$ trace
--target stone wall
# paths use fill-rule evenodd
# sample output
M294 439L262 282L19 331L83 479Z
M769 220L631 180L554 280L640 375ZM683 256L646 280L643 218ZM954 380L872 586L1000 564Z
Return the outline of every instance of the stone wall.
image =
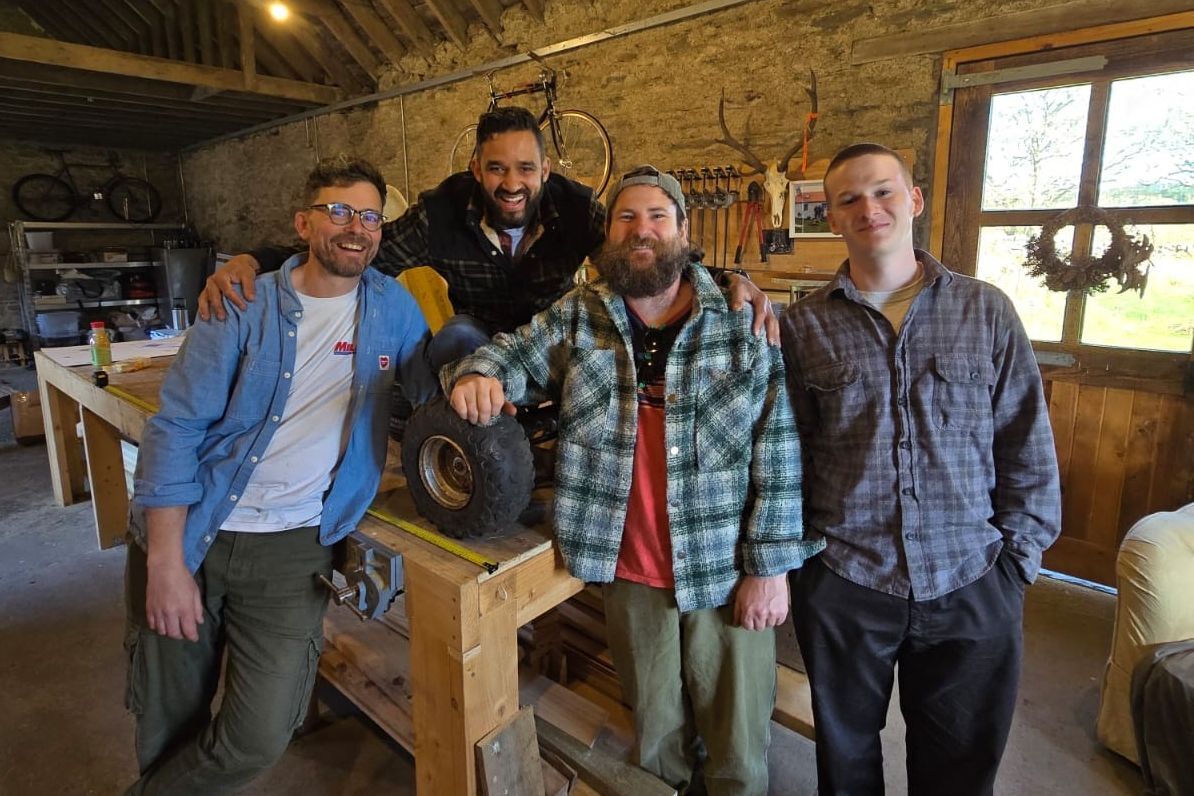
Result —
M17 180L29 173L56 173L59 168L57 160L42 145L32 142L0 140L0 223L4 226L0 239L0 328L23 327L18 298L18 282L20 275L11 260L8 223L24 218L13 202L12 189ZM178 176L177 157L173 154L125 150L117 152L123 173L147 180L158 189L162 197L163 211L157 220L162 223L173 223L182 221L183 211ZM112 175L106 164L108 150L85 147L69 147L67 158L70 163L100 164L99 168L72 167L71 171L80 189L85 190L101 184ZM68 221L89 222L117 222L101 200L79 209ZM105 243L115 245L119 240L110 237Z
M821 112L811 158L826 158L843 145L858 140L875 140L917 153L916 178L923 186L930 176L940 63L939 56L902 57L853 67L849 58L853 40L1036 8L1034 0L969 0L962 2L911 0L759 0L738 7L586 47L551 59L552 66L568 70L561 105L586 109L602 120L612 137L617 168L648 161L663 167L741 162L737 154L718 143L717 100L724 85L729 127L741 141L749 124L751 147L764 159L780 158L799 132L809 106L804 91L810 67L817 71ZM291 216L304 175L316 158L345 150L371 159L411 199L446 176L448 156L455 134L485 107L488 86L480 77L445 87L207 147L184 155L184 170L191 210L201 233L233 252L263 241L292 240ZM503 17L505 48L476 26L466 55L446 42L427 60L408 55L383 81L383 85L404 85L691 4L674 0L647 6L628 0L548 0L546 26L534 22L519 5L508 8ZM501 86L530 80L538 71L533 64L503 70L495 76Z

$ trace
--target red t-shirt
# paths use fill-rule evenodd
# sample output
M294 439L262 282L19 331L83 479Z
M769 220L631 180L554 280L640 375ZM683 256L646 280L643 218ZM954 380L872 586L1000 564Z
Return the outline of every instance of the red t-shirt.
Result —
M667 509L667 466L665 450L665 411L664 396L666 360L675 337L691 312L691 306L683 307L660 328L648 328L631 311L636 360L640 378L638 388L638 424L631 486L622 540L615 573L616 578L660 588L674 589L670 527ZM643 342L644 334L653 337L645 352Z

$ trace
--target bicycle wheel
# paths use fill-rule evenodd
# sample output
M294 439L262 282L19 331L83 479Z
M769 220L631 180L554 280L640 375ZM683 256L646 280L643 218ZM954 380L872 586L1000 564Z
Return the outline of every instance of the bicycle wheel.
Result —
M78 203L78 196L71 184L57 177L46 174L31 174L23 177L15 183L12 192L14 202L24 215L32 219L42 221L61 221L69 218Z
M608 184L612 166L612 148L608 133L597 119L588 113L577 110L562 110L553 117L549 116L541 125L546 137L550 138L555 150L554 171L590 187L599 196Z
M475 148L477 124L471 124L463 129L457 136L450 153L449 168L451 174L469 170L471 159Z
M157 189L145 180L128 177L118 177L108 184L105 194L108 206L112 213L124 221L139 223L149 222L155 219L161 211L161 200Z

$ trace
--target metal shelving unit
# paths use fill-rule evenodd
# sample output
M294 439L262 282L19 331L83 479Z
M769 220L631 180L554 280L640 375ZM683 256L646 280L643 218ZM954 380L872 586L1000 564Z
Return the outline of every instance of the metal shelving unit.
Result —
M146 269L155 275L154 281L160 285L166 282L163 272L164 261L156 257L167 238L188 231L184 225L172 224L14 221L9 224L11 251L23 275L18 286L23 323L36 347L40 340L37 318L38 314L49 313L158 305L162 317L169 318L170 298L159 289L157 298L84 299L78 300L34 295L33 278L56 278L58 274L71 270L121 270ZM30 232L64 233L78 239L78 233L91 233L116 238L121 245L136 249L154 249L154 259L139 258L131 261L46 262L29 255L43 253L30 251L26 235ZM79 250L62 244L60 239L55 247L66 251Z

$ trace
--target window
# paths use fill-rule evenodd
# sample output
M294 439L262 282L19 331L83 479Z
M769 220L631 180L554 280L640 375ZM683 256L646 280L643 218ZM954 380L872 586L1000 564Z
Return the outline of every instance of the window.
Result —
M975 275L1000 287L1011 297L1033 341L1068 349L1095 347L1189 354L1194 344L1194 57L1189 56L1192 33L1184 32L1156 51L1154 38L1088 47L1081 52L1020 55L969 65L972 73L1041 64L1102 51L1111 54L1104 69L981 86L960 91L955 101L942 256L950 266L963 268L973 262ZM1087 295L1049 291L1040 279L1029 277L1023 263L1026 242L1058 213L1079 206L1096 206L1115 214L1131 235L1145 235L1154 246L1145 294L1119 293L1114 281L1106 292ZM1106 227L1082 224L1061 228L1054 243L1059 254L1080 257L1104 252L1111 238Z

